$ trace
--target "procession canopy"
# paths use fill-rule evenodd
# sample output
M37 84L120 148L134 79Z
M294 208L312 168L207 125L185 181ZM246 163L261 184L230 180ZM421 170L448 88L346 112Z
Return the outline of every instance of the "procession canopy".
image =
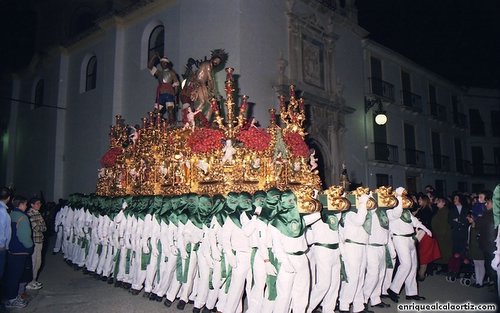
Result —
M291 85L288 99L284 96L279 97L279 114L270 108L270 122L268 128L259 128L254 120L247 119L248 105L248 96L242 96L239 102L233 98L234 89L233 68L226 68L225 92L227 96L221 105L215 98L210 101L212 116L209 123L195 125L194 118L181 126L171 125L157 113L148 113L147 117L142 118L142 126L134 127L127 126L121 116L116 116L116 124L111 126L109 136L110 148L101 160L102 166L99 172L96 194L100 196L114 197L119 196L171 196L191 193L214 196L218 194L225 195L233 191L254 193L259 190L267 190L274 188L281 190L292 190L297 197L299 210L304 213L320 210L319 201L313 201L320 189L321 185L314 153L305 142L306 133L304 129L305 115L304 99L296 97L295 87ZM194 114L204 114L189 110Z

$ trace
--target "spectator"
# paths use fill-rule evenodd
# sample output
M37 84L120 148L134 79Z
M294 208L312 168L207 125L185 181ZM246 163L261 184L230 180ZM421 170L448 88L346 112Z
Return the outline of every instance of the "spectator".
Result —
M441 257L434 262L441 266L437 273L447 272L447 264L452 254L452 238L450 225L448 223L449 207L449 203L445 197L438 196L440 197L436 197L436 203L437 211L432 219L431 225L433 230L433 236L438 242L439 247L441 252Z
M440 253L438 245L435 239L426 234L422 231L422 237L420 237L418 246L419 266L418 275L417 280L421 281L425 280L427 269L428 264L437 259L440 258ZM433 211L431 206L431 202L428 196L423 194L419 196L418 201L419 207L414 212L415 217L417 217L423 225L432 231L432 227L431 223L433 215Z
M473 204L472 207L471 212L474 218L480 217L486 210L486 197L492 198L491 197L491 191L481 191L477 196L476 200Z
M42 283L38 282L37 279L39 270L40 270L42 258L42 253L44 238L44 233L47 229L45 222L40 212L41 204L41 199L34 197L29 202L31 208L27 211L31 224L33 237L34 249L32 256L32 281L25 288L32 290L37 290L43 287Z
M25 212L27 208L27 199L21 196L15 196L12 202L14 208L10 214L12 234L9 246L9 250L7 256L7 263L4 292L6 300L5 305L8 308L23 308L27 306L27 301L23 300L18 294L19 288L19 284L23 275L27 258L33 253L33 246L32 233L29 218Z
M11 199L11 195L12 193L10 189L4 186L0 191L0 281L2 280L5 268L6 262L6 255L10 240L11 236L11 224L10 217L8 213L8 204ZM4 307L3 304L0 304L0 311L4 311Z
M470 228L469 247L468 252L468 256L473 260L475 276L475 283L471 286L474 287L479 288L483 287L483 283L485 275L485 269L484 254L479 246L478 237L478 232L476 226L475 220L472 214L471 214L467 216L467 218L471 225Z
M469 214L469 208L465 197L461 194L455 194L453 197L453 204L450 208L448 218L448 222L451 227L452 235L452 256L448 264L448 269L452 277L456 277L459 272L465 253L467 247L468 237L468 231L469 223L466 216Z
M495 243L496 235L496 230L494 225L493 210L493 202L491 198L491 192L486 199L486 210L481 217L477 218L476 223L475 222L478 235L478 239L479 247L482 251L484 255L485 264L490 264L493 259L494 253L496 249ZM490 280L490 282L497 282L496 272L492 270L491 266L486 266L486 275Z

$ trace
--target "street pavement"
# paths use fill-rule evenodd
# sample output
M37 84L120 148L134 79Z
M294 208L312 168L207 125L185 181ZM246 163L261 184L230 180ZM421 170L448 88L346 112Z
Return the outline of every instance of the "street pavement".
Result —
M169 308L165 307L162 302L151 301L139 294L135 296L121 288L117 288L74 269L65 263L61 254L52 255L52 245L49 240L49 248L45 256L44 266L38 280L43 283L43 288L36 291L27 291L33 297L28 306L23 309L10 310L14 312L37 313L138 313L174 312L181 313L175 308L176 302ZM415 303L433 303L437 301L444 303L448 301L455 304L467 302L476 304L485 303L496 303L497 297L493 287L476 288L463 286L458 282L452 283L447 282L444 276L430 276L423 282L419 283L419 294L427 299ZM376 308L372 310L376 312L399 312L396 304L388 299L383 300L391 304L390 308L382 309ZM187 304L183 312L192 312L192 304ZM401 291L400 303L410 303L404 299L404 291Z

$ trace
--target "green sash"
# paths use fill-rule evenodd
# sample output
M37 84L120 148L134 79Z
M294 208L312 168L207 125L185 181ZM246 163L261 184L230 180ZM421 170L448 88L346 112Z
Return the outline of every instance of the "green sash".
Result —
M268 274L266 278L266 282L268 294L268 300L273 301L277 298L277 287L276 289L277 276ZM274 255L271 248L268 248L269 257L270 263L274 266L279 274L280 264L277 259Z
M403 209L403 211L400 218L401 218L402 221L406 223L411 223L411 214L409 210L407 209Z
M141 270L146 270L148 265L149 265L151 258L151 238L148 238L147 242L147 246L150 252L148 253L144 253L141 248Z

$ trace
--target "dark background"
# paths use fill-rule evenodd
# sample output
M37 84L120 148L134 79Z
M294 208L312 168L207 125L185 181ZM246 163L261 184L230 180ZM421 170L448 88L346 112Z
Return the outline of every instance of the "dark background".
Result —
M500 0L477 0L473 1L457 0L357 0L359 24L371 33L370 38L398 52L419 64L460 85L500 88Z
M500 88L500 0L477 0L473 1L457 0L357 0L359 24L370 32L370 38L398 52L421 65L460 85ZM37 25L36 15L30 8L33 2L42 0L0 0L0 75L17 70L28 64L33 54L34 45L34 36ZM54 17L58 16L57 9L54 9Z

